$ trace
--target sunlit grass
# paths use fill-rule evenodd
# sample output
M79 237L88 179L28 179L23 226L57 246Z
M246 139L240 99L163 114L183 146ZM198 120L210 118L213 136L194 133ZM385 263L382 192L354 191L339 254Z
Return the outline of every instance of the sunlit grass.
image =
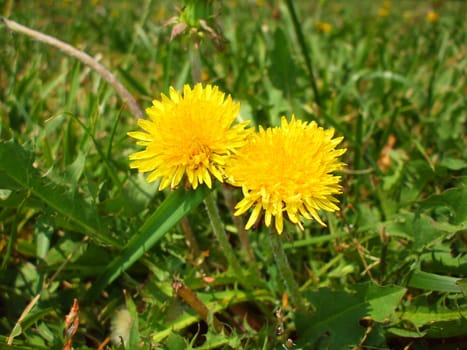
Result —
M466 35L464 15L467 11L464 1L416 2L393 2L294 1L298 27L287 1L227 1L214 3L215 32L220 36L182 34L170 40L173 24L165 24L182 9L170 1L98 1L5 2L3 16L58 38L90 54L116 75L144 110L172 86L179 90L199 77L204 84L214 84L240 104L240 117L255 127L279 126L283 114L333 129L347 151L342 157L346 167L341 172L343 191L337 213L320 213L327 227L305 219L303 231L285 219L282 239L299 291L309 309L294 310L271 250L269 231L259 220L250 231L243 231L248 216L232 216L242 192L217 183L208 198L216 204L234 256L218 243L202 201L209 192L204 186L191 193L182 185L174 191L161 191L129 166L128 156L139 150L126 134L137 129L137 120L113 89L98 73L54 48L0 26L0 343L13 342L13 349L60 349L72 333L64 321L76 297L80 307L80 324L72 339L74 349L100 348L118 349L118 345L110 342L111 329L128 329L129 349L188 349L199 345L203 349L343 348L356 345L398 349L411 343L416 350L452 341L454 349L467 333L465 301L466 187ZM192 38L199 40L199 72L193 71Z

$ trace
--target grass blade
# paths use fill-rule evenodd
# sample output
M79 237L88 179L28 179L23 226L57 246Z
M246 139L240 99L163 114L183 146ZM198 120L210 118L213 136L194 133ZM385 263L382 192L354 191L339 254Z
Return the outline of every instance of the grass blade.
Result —
M139 259L158 241L192 209L198 205L208 193L204 186L195 191L187 191L182 187L168 196L157 210L151 215L132 239L128 243L122 252L108 267L104 273L94 284L88 293L88 297L93 297L102 290Z
M462 279L448 276L440 275L435 274L417 270L410 274L407 282L407 286L422 289L437 291L442 292L461 293L465 293L460 282Z

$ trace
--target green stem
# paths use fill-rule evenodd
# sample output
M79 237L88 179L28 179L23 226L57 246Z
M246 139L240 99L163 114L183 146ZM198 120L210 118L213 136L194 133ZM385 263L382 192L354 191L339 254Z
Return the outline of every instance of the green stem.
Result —
M299 289L299 287L295 279L283 247L281 236L272 230L270 236L270 242L272 250L273 255L279 271L279 273L285 284L287 290L291 299L292 303L297 310L304 310L304 305Z
M232 190L225 185L222 186L222 191L225 201L225 203L229 210L230 211L232 220L237 230L242 250L246 257L248 263L253 263L256 267L256 260L249 240L245 228L245 224L242 217L234 215L235 208L235 200L233 196Z
M213 231L223 250L228 263L231 268L233 268L234 272L239 279L242 284L243 285L247 286L246 279L244 278L242 270L231 245L228 240L227 235L224 229L223 224L215 201L213 197L213 192L210 192L205 198L204 200L210 220Z
M320 108L322 107L321 100L315 77L313 72L312 63L310 56L308 52L308 48L305 39L305 37L301 28L295 9L293 0L286 0L286 3L291 16L294 27L305 62L309 77L310 84L314 94L316 103Z
M189 56L191 68L192 79L194 84L201 82L202 82L202 65L201 58L199 50L199 44L194 37L193 39L192 37L192 42L190 43Z

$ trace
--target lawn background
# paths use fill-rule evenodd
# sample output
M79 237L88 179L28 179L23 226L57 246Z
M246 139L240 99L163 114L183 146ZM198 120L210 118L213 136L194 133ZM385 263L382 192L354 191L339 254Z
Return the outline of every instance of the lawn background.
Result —
M467 334L465 294L467 211L466 93L467 45L465 17L467 6L463 1L292 1L298 22L294 22L289 1L222 1L213 5L220 40L214 41L206 31L200 40L202 80L220 87L242 104L241 117L256 126L276 126L282 114L315 121L344 137L346 171L342 173L344 190L340 213L326 215L327 228L308 222L303 233L290 225L284 237L286 251L305 298L315 306L312 313L295 312L288 302L268 244L268 231L263 226L247 233L251 252L241 240L241 227L231 219L229 193L219 185L216 192L220 211L242 267L251 282L250 289L239 287L238 277L228 267L222 251L214 240L202 201L204 193L162 192L128 167L128 155L138 149L126 133L136 129L136 119L100 75L58 50L1 26L0 41L0 349L15 335L12 349L61 349L66 340L64 319L76 297L80 304L80 325L72 340L75 349L97 348L106 343L113 315L125 304L133 318L130 348L203 349L345 348L351 346L390 348L459 348ZM60 39L90 54L118 76L144 109L172 86L180 90L184 83L193 83L189 48L194 38L185 33L170 40L172 25L163 23L178 14L175 1L2 1L3 16ZM228 327L228 334L215 333L212 316L206 323L172 291L172 281L181 279ZM20 317L33 299L36 303ZM232 192L234 204L241 196Z

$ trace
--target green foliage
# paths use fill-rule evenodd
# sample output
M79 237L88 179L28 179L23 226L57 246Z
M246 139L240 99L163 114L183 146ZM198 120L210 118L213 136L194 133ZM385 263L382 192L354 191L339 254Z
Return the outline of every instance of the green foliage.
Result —
M115 244L119 244L103 232L104 225L98 215L96 208L89 204L72 189L67 189L43 178L33 166L33 155L31 151L29 152L13 141L0 142L0 149L1 179L4 190L19 192L19 195L26 198L33 196L37 198L39 202L45 204L71 222L71 224L93 236L104 243ZM74 162L71 167L76 167Z
M198 191L188 191L180 189L170 194L158 208L148 219L134 235L124 248L120 255L107 267L105 273L94 283L92 288L89 292L91 297L95 297L104 288L135 262L141 258L154 244L191 210L201 202L205 195L206 190L204 188Z
M327 289L322 289L308 294L308 299L317 309L313 315L306 317L302 316L297 319L297 332L305 335L299 342L305 348L311 348L316 343L326 342L325 348L336 349L342 349L352 345L356 346L363 338L366 329L359 322L363 321L381 323L387 322L394 313L406 291L404 288L394 286L380 287L370 283L354 285L354 291L334 291ZM377 346L381 344L366 344Z
M214 237L203 205L208 189L157 192L158 184L148 184L143 176L128 170L128 155L137 149L126 133L137 129L137 122L113 90L97 73L56 49L0 26L0 306L0 349L9 341L9 349L61 349L66 340L64 319L76 297L80 304L80 325L73 339L73 349L124 348L106 341L116 312L124 306L130 314L128 349L342 349L351 347L404 348L434 348L439 345L461 346L467 335L466 311L467 165L465 78L466 60L465 2L439 1L433 10L429 2L349 2L331 1L258 1L194 2L193 16L205 82L215 84L241 102L241 117L256 126L276 125L282 115L317 121L322 126L335 128L337 136L344 136L346 170L342 173L344 192L340 200L341 212L327 216L327 228L308 222L303 232L286 222L284 247L309 310L296 310L289 304L268 241L270 233L262 226L242 237L242 224L232 220L228 189L219 185L212 189L244 277L237 276ZM121 1L35 2L8 2L10 19L56 37L88 52L111 70L145 108L171 86L178 88L190 81L192 67L187 48L195 37L181 34L170 41L172 27L165 21L182 13L170 1ZM173 291L173 280L181 281L210 312L205 319ZM427 13L436 9L438 20L428 21ZM207 15L208 27L196 20ZM234 202L241 195L233 191Z

